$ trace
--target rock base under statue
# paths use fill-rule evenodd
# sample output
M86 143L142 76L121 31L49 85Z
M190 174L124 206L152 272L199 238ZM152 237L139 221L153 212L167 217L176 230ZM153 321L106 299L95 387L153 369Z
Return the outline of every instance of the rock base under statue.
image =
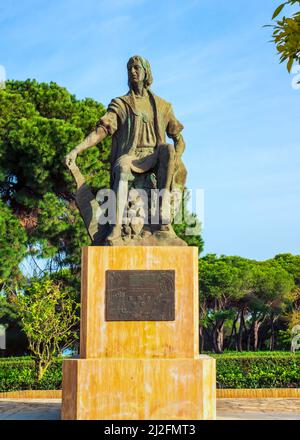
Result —
M113 240L107 240L106 243L107 246L131 246L140 247L138 246L156 247L160 246L165 247L187 247L186 243L174 234L174 235L162 232L156 232L155 234L135 237L121 237L117 239Z

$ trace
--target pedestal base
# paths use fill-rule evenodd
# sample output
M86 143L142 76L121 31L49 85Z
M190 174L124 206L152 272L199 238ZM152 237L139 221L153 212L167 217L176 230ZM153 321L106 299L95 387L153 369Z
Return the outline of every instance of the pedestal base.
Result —
M64 361L63 368L63 397L62 420L211 420L216 418L216 383L215 360L207 356L201 356L195 359L77 359Z

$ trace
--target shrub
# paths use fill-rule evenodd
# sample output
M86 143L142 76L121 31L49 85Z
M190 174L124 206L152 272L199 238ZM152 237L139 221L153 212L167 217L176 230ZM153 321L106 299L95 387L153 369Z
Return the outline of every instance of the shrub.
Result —
M62 360L60 359L56 360L49 368L41 381L37 381L37 377L36 364L32 358L28 357L28 359L23 358L1 359L0 362L0 392L18 391L27 390L50 390L61 389L62 377Z
M77 312L79 305L69 294L68 292L64 292L61 285L54 282L50 278L46 277L42 279L32 279L30 284L25 292L20 292L13 297L13 301L16 307L22 322L23 329L28 339L30 352L34 355L37 368L37 378L40 383L63 346L65 349L71 346L78 338L76 324L80 321Z
M300 388L300 355L293 355L289 352L267 353L262 352L258 353L229 353L221 355L212 355L217 360L217 387L224 389L239 389L248 388L252 389L263 388ZM41 381L36 381L36 369L34 360L30 357L26 358L16 358L0 359L0 392L16 391L23 390L52 390L61 389L62 383L62 359L56 359L47 371Z
M289 353L284 354L280 353L272 354L259 353L250 355L240 354L236 356L231 354L227 355L221 355L217 356L213 355L217 361L217 384L218 388L246 389L271 388L296 388L300 387L300 355L295 356Z

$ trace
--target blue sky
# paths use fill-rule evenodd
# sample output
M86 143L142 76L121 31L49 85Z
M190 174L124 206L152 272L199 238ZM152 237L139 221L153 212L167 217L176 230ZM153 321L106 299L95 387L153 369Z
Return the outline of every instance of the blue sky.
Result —
M5 66L8 78L19 79L35 78L39 81L54 81L67 88L79 98L92 97L107 105L111 98L127 92L126 63L131 54L141 54L150 60L154 77L153 91L172 103L177 116L185 126L184 135L187 145L184 160L189 173L188 187L205 189L205 252L265 259L283 252L300 253L300 172L299 125L300 90L292 89L292 78L278 61L274 46L269 43L271 30L261 27L269 21L280 0L217 0L100 0L7 0L0 3L0 64Z

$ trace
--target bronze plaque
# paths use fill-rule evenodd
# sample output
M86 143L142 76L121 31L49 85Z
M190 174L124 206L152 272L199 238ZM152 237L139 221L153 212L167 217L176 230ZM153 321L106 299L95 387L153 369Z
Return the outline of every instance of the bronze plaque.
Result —
M175 321L175 271L169 271L145 270L133 271L106 271L106 321Z

